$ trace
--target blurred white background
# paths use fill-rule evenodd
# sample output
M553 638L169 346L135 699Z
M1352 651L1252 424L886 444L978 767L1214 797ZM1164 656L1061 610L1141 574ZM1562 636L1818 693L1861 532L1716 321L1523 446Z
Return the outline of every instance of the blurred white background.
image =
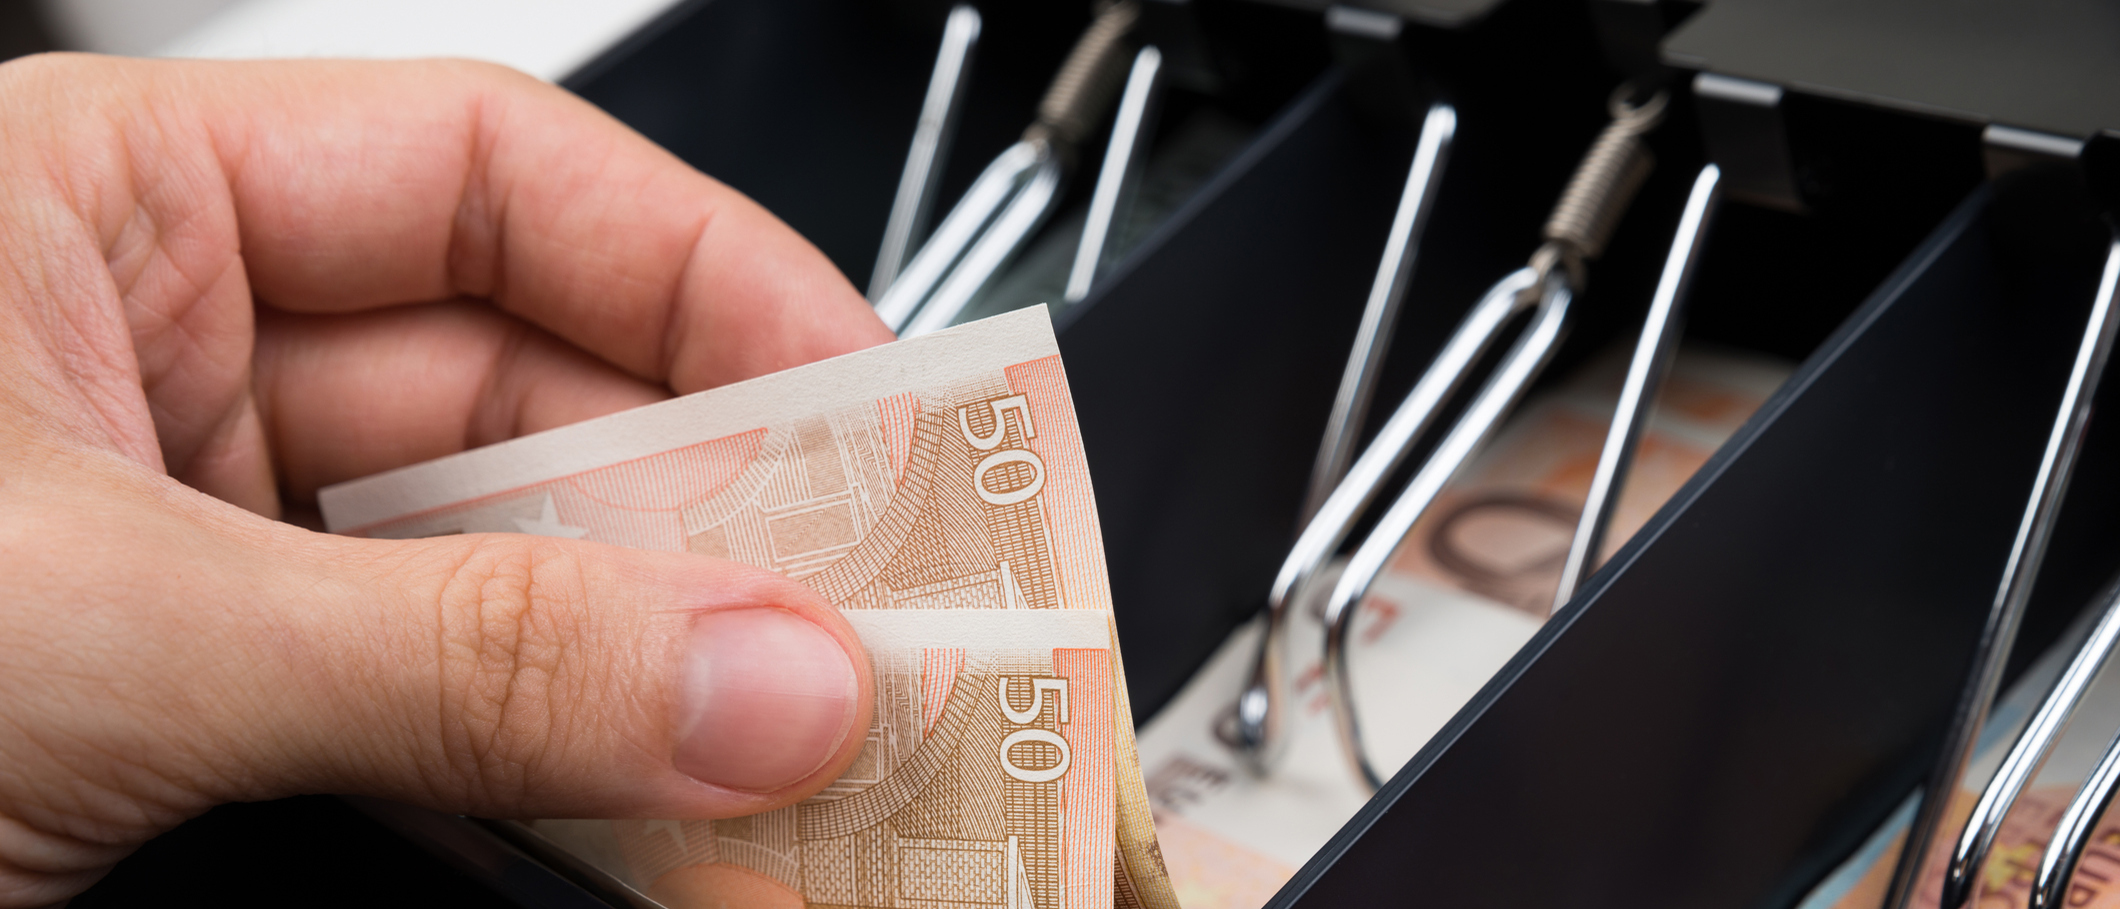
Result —
M37 0L56 44L67 48L139 56L154 51L238 0Z
M116 54L209 57L311 56L382 57L463 56L509 64L551 81L565 76L675 3L671 0L33 0L52 46Z

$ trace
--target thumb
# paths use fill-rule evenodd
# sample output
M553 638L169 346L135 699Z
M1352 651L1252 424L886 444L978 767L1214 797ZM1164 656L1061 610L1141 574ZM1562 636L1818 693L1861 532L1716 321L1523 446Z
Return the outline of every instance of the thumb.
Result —
M866 742L871 671L855 633L830 604L802 585L768 572L704 557L516 535L472 535L409 541L362 540L318 534L260 518L146 472L87 457L67 483L11 482L0 522L0 587L12 605L0 613L0 725L26 734L0 736L0 885L13 858L8 823L57 838L43 872L91 872L113 854L216 803L309 792L356 793L494 817L728 817L797 802L837 778Z
M137 844L217 803L313 792L375 795L449 811L501 817L731 817L799 801L836 778L866 742L871 686L869 664L850 626L817 594L778 575L717 560L515 535L470 535L431 540L371 541L316 534L247 513L105 451L31 446L0 466L0 754L0 906L49 904L79 892Z
M863 746L870 710L868 661L851 627L818 594L777 574L720 560L510 534L409 541L362 541L312 535L277 568L277 586L299 577L303 590L288 592L301 640L333 644L266 670L265 685L296 678L277 715L300 734L292 754L259 756L290 791L361 792L449 810L501 817L727 817L772 809L811 795L839 776Z

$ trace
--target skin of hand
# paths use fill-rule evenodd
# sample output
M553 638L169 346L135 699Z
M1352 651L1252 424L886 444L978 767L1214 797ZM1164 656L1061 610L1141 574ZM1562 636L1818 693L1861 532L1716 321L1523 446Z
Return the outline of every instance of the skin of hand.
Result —
M141 842L218 803L317 792L357 793L493 817L727 817L782 807L822 788L857 755L869 717L870 672L852 630L826 601L782 576L714 559L504 533L390 542L333 537L276 520L324 485L870 346L893 337L828 260L773 216L562 90L497 67L461 62L152 62L57 55L0 65L0 716L0 906L55 904L82 890Z

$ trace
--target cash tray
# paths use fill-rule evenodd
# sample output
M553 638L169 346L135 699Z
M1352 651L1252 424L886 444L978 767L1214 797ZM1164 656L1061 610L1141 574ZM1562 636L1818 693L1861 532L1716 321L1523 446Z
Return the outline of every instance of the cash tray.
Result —
M1923 185L1812 199L1808 215L1729 206L1708 243L1687 335L1804 361L1796 374L1275 898L1272 907L1443 902L1458 905L1793 906L1915 788L1941 734L2009 545L2097 275L2095 256L2043 238L2078 215L2031 188L1987 184L1956 164L1978 137L1820 102L1807 116L1865 135L1936 137ZM1335 64L1313 14L1232 2L1206 6L1266 72L1225 96L1178 95L1177 112L1215 108L1252 131L1241 146L1056 325L1093 473L1137 720L1146 721L1258 606L1294 534L1307 475L1413 147L1410 131L1374 116L1358 70ZM866 278L926 82L940 6L843 0L685 2L564 84L794 224L860 286ZM1405 38L1432 66L1422 90L1457 103L1463 122L1377 400L1400 395L1475 297L1536 245L1536 225L1592 135L1610 83L1582 4L1516 0ZM1079 4L989 4L977 79L941 187L948 200L1016 133L1088 10ZM1706 158L1684 99L1653 143L1660 166L1598 266L1555 376L1638 324L1692 173ZM351 799L350 803L518 906L625 906L627 894L506 825ZM2017 652L2035 655L2056 637L2119 564L2120 474L2088 468L2074 483ZM399 855L402 844L339 807L307 802L219 810L205 820L278 811L360 860L401 862L403 883L348 882L343 900L440 898L447 872ZM84 907L157 897L189 862L244 877L240 862L180 828L81 899ZM2085 465L2120 459L2120 424L2093 422Z

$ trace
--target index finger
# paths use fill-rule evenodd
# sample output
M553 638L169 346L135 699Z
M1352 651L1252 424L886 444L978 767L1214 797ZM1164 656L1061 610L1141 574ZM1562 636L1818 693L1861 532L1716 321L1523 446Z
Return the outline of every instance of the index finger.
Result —
M860 295L818 250L746 196L700 173L578 97L500 67L454 61L415 63L242 63L190 68L192 79L149 81L163 107L187 107L210 137L228 181L247 277L256 296L280 308L305 312L340 312L462 296L483 297L642 378L687 392L866 347L892 338Z

